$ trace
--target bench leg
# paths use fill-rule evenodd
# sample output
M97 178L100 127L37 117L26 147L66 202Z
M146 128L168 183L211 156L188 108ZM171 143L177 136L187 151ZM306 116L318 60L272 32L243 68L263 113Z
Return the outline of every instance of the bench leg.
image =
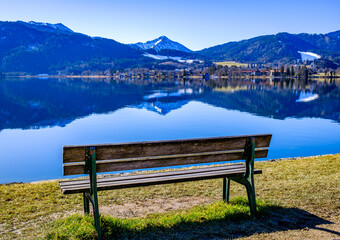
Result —
M245 151L245 156L246 164L245 162L246 167L246 171L243 177L240 182L242 184L246 187L250 209L252 216L256 215L256 201L255 197L254 176L254 168L255 148L255 139L256 138L252 137L248 139L247 139L244 151Z
M99 209L98 205L98 201L97 192L94 192L93 197L93 210L95 223L95 227L98 234L98 239L101 239L101 235L100 220Z
M257 215L256 214L256 200L255 196L254 179L252 175L250 178L233 178L231 179L245 186L247 191L248 200L251 214L253 216Z
M89 214L90 210L89 212L90 209L89 208L89 199L87 197L85 191L83 194L84 211L84 214Z
M93 212L96 231L97 231L98 239L102 239L101 233L100 222L99 208L98 203L97 187L97 183L96 156L96 151L95 147L90 147L85 149L85 168L88 173L89 173L90 187L89 193L85 194L91 203L93 207Z
M246 185L245 183L246 190L247 188L247 193L248 197L249 205L251 213L251 215L255 216L256 214L256 200L255 196L254 181L249 182L248 180Z
M230 179L229 179L225 177L223 179L223 201L227 202L228 203L229 203L230 189Z
M87 199L87 204L90 202L91 202L93 211L95 226L98 235L98 239L102 239L101 236L100 219L98 203L98 199L97 192L93 193L95 194L86 193L85 192L83 196ZM84 212L86 213L84 214L89 213L89 210L89 205L87 205L87 210L88 212ZM85 207L86 205L84 205L84 211L85 211ZM84 204L85 204L85 200L84 199Z

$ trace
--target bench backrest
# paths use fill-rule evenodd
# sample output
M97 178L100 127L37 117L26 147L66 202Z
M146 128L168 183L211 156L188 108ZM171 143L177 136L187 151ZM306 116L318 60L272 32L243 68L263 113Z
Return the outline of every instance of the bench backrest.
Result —
M153 168L193 164L220 162L245 159L245 149L247 141L251 138L255 138L255 158L263 158L267 156L268 150L272 135L270 134L263 134L259 135L252 135L225 137L208 138L177 140L142 142L112 144L84 145L80 146L63 146L63 175L75 175L88 173L85 165L86 151L88 156L89 147L95 152L96 168L96 172L106 172L139 169Z

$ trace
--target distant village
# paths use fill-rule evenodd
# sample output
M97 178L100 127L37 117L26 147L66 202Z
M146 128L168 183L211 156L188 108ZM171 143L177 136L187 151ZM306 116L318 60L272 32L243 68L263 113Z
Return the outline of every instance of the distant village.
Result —
M297 62L293 64L285 64L279 65L250 63L252 64L243 63L239 63L231 61L227 62L217 62L209 64L187 64L183 67L176 69L160 69L138 68L117 69L111 68L104 71L92 71L88 70L74 73L73 71L67 72L60 72L56 75L42 74L31 76L24 73L0 73L0 76L14 76L39 77L109 77L122 80L137 79L178 79L197 78L205 80L224 78L302 78L306 79L311 78L340 78L340 67L331 65L327 60L323 59L320 61L309 61Z
M184 69L166 70L155 69L151 70L147 68L140 68L120 70L106 70L103 75L112 77L118 79L146 79L151 78L166 79L200 78L205 80L223 78L308 78L340 78L340 68L337 69L317 66L313 61L309 62L306 62L288 65L272 66L267 66L263 64L248 64L232 62L225 62L215 63L210 66L202 67L197 67L193 66ZM96 74L100 76L100 73Z

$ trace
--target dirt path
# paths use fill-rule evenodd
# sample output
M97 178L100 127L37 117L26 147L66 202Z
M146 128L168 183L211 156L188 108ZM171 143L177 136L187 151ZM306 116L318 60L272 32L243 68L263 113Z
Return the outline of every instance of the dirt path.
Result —
M210 203L216 200L211 198L205 197L182 197L184 198L172 199L167 199L163 198L157 199L152 199L145 201L141 201L130 203L119 204L115 204L108 206L100 206L100 213L105 214L115 217L125 218L138 217L142 217L154 213L162 213L175 210L184 209L190 208L194 206L203 204Z

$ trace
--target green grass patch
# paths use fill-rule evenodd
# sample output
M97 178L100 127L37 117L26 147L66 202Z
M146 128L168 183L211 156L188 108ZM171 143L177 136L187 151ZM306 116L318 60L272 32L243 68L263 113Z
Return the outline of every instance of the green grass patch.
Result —
M104 208L126 209L118 220L116 213L109 212L102 216L103 223L106 234L112 236L114 229L122 231L121 236L130 236L136 233L142 239L146 230L152 229L153 233L166 233L170 236L177 236L175 232L182 232L176 239L189 239L198 235L186 235L185 228L208 239L219 238L218 235L210 235L211 231L220 232L219 227L213 228L204 226L224 226L222 231L228 231L229 237L238 237L253 236L265 232L276 232L294 229L300 229L300 235L292 235L292 238L303 239L305 235L304 227L315 227L315 217L311 217L307 213L312 214L335 223L340 222L340 213L339 209L340 197L340 154L329 155L270 162L271 161L255 162L255 167L263 170L263 174L255 175L255 185L257 201L260 212L260 217L253 219L249 217L249 209L247 205L245 188L239 184L231 182L231 197L235 198L230 206L216 201L220 201L222 197L222 180L218 179L144 187L99 192L99 205L101 213L105 213ZM57 181L43 183L31 183L0 185L0 239L45 239L47 235L52 239L61 239L64 233L70 238L88 238L95 236L91 217L82 217L82 194L62 195ZM157 205L159 199L178 203L185 199L206 199L208 204L194 207L193 204L179 206L181 210L166 210L162 213L148 215L150 207ZM131 216L126 206L127 203L138 207L143 206L146 211L136 214L137 218ZM224 218L218 213L230 211ZM268 239L280 239L275 235L269 235ZM321 239L326 237L322 235L315 239ZM114 222L120 226L115 228ZM329 239L337 237L325 236ZM265 198L265 202L258 201ZM189 222L186 226L183 222Z
M214 62L214 64L222 66L227 66L229 67L234 66L238 67L242 66L243 67L248 67L248 64L244 63L242 63L231 61L225 61L223 62Z
M280 231L297 230L313 228L321 224L331 224L333 223L298 208L293 208L283 207L278 204L271 203L267 201L258 200L257 205L258 213L257 217L250 216L249 212L248 201L242 197L236 197L229 204L219 201L187 209L160 214L150 214L144 217L132 218L127 219L108 216L101 216L102 236L106 239L216 239L230 239L271 233ZM46 239L96 239L97 235L94 226L93 217L76 214L49 224L48 232L44 235Z
M145 217L125 219L107 216L101 216L102 233L104 238L111 239L187 239L205 236L210 237L223 236L228 237L236 230L226 228L227 225L239 223L245 221L253 220L249 213L248 201L244 198L240 197L232 200L230 205L220 201L209 204L194 207L190 209L160 214L152 214ZM93 218L89 216L85 216L77 214L52 223L50 229L47 234L47 239L96 239L96 232L94 226ZM267 214L269 209L278 208L279 206L258 200L258 210L263 219Z

